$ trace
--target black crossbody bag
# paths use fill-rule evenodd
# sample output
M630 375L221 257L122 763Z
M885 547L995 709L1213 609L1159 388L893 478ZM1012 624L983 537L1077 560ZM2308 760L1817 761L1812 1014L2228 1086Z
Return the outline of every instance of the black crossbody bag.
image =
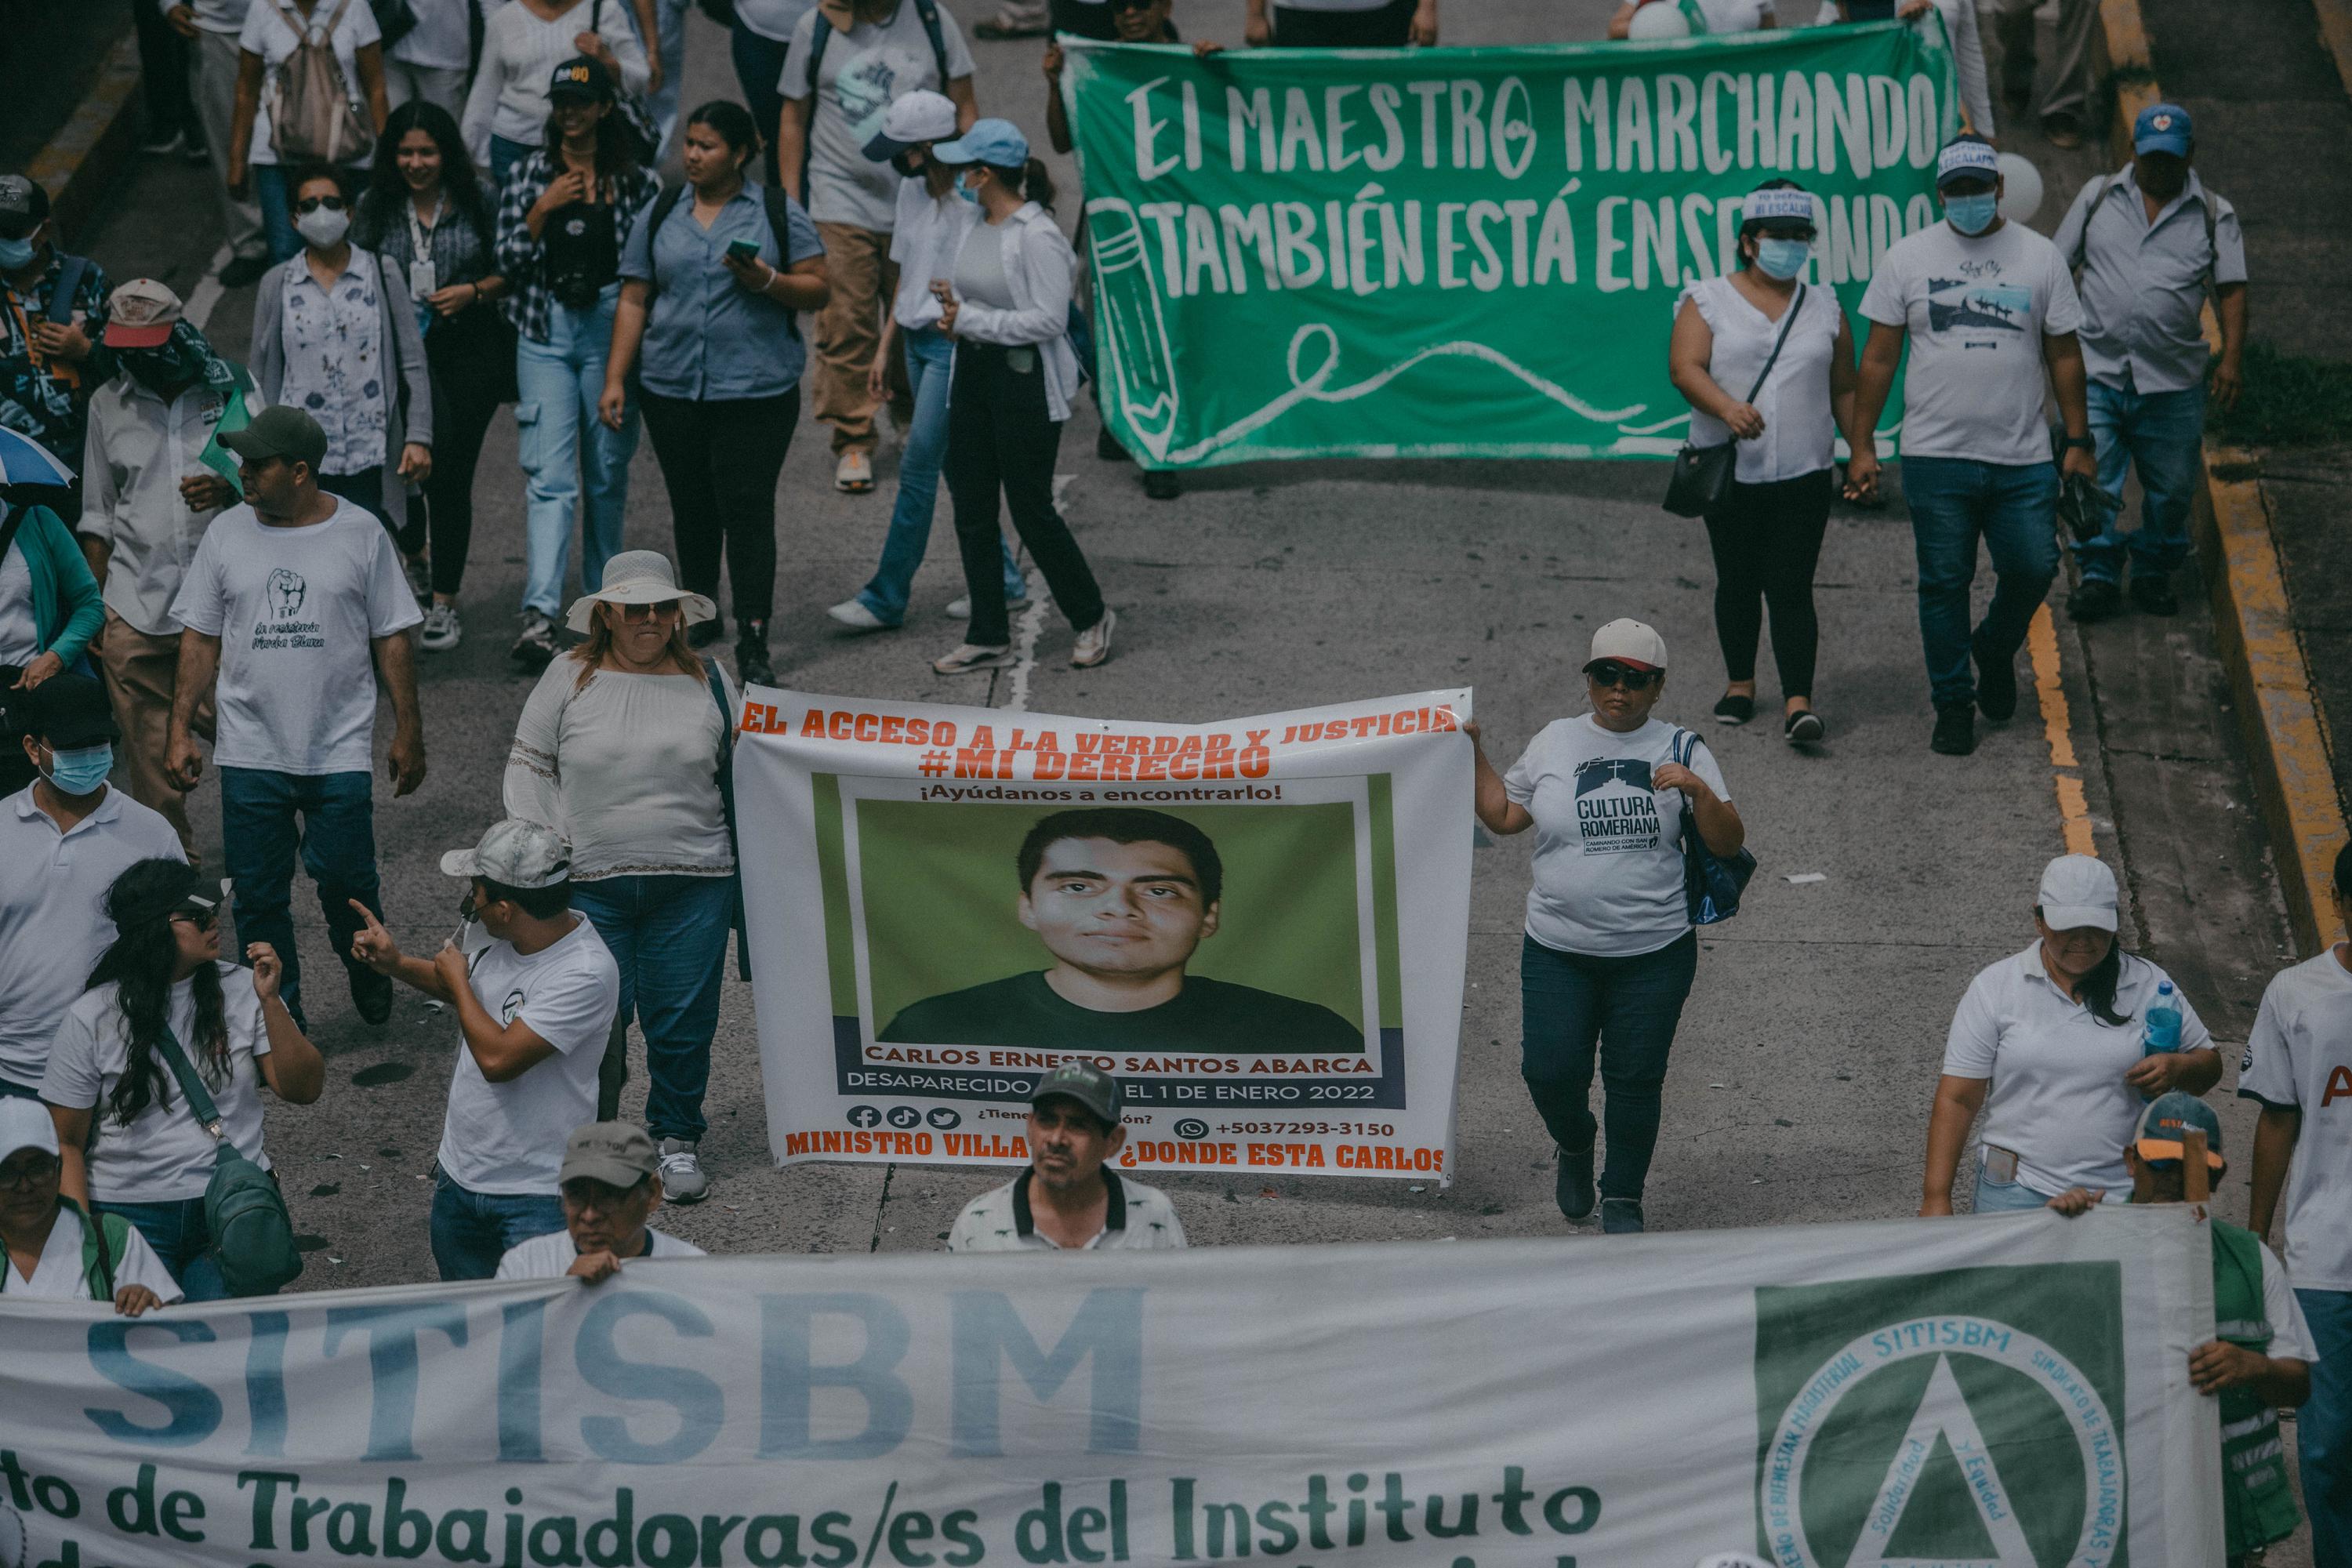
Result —
M1706 447L1685 443L1677 453L1663 508L1671 513L1686 518L1702 518L1718 508L1727 496L1736 472L1737 439ZM1806 286L1801 283L1786 313L1769 355L1743 402L1752 403L1774 367L1805 299Z

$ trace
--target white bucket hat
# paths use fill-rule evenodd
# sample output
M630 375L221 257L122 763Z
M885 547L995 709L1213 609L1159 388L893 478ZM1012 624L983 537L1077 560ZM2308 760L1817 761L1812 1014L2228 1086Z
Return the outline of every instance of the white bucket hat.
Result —
M646 605L677 601L683 604L686 624L692 625L714 619L719 612L708 596L679 590L670 561L659 552L642 550L621 552L611 557L605 564L603 587L576 600L566 616L566 625L573 633L587 634L591 627L593 605L598 602L624 605Z

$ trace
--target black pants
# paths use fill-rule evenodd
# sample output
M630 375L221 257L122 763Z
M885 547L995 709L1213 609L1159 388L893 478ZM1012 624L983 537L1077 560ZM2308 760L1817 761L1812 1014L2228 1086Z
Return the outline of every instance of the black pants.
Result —
M797 421L801 399L798 386L782 395L764 398L706 401L669 398L639 390L640 407L662 471L671 506L678 571L684 588L717 599L723 544L737 621L766 622L772 616L776 564L775 501L778 480Z
M1279 47L1402 47L1409 44L1411 21L1417 7L1417 0L1392 0L1374 9L1360 11L1327 11L1294 9L1276 0L1272 9L1273 43Z
M25 751L23 730L11 704L19 699L16 689L23 671L20 666L0 665L0 799L19 792L38 776L37 769Z
M367 510L382 521L385 521L383 497L387 476L387 468L380 467L351 474L320 473L317 479L320 489ZM394 474L390 482L403 483Z
M1812 594L1813 576L1823 538L1833 483L1833 470L1825 469L1787 480L1754 485L1734 482L1727 500L1706 520L1716 568L1715 620L1728 681L1746 682L1755 679L1757 649L1766 605L1769 607L1772 646L1783 698L1811 696L1818 634Z
M190 87L190 42L175 31L164 18L163 6L154 5L134 5L132 8L146 108L147 135L163 139L183 132L194 145L203 144L202 125L194 110Z
M473 528L473 489L478 463L488 428L498 411L499 388L495 378L477 371L444 375L436 366L433 467L421 495L409 498L406 522L396 540L404 553L414 556L429 542L433 591L454 598L459 594Z
M1085 630L1101 621L1105 609L1098 585L1076 540L1053 502L1053 481L1062 427L1048 416L1042 352L966 342L957 346L950 398L949 445L944 466L971 612L967 639L979 647L1010 644L1000 542L999 495L1009 509L1014 529L1043 574L1055 601L1076 629ZM1013 368L1014 354L1027 363L1025 371Z

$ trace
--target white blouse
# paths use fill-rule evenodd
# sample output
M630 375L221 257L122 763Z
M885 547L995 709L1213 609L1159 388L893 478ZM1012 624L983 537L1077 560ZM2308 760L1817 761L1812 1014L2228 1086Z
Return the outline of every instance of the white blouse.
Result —
M1841 310L1831 289L1805 285L1801 312L1769 377L1751 401L1766 424L1760 437L1738 443L1736 479L1742 483L1761 484L1801 477L1831 467L1835 428L1831 402L1830 366L1841 321ZM1714 336L1708 374L1729 396L1743 398L1763 368L1784 323L1767 317L1725 277L1690 283L1681 297L1697 309ZM1727 426L1696 407L1691 414L1690 442L1704 447L1732 439Z
M571 845L574 881L627 875L726 876L734 869L717 775L724 737L739 709L730 685L730 713L723 715L703 679L677 674L635 674L598 669L583 689L577 685L582 665L566 656L551 663L525 704L504 774L503 799L508 815L552 826Z

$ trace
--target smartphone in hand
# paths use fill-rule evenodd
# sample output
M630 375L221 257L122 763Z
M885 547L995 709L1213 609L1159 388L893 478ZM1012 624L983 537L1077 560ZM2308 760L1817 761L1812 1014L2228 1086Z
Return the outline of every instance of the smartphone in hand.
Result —
M729 257L741 263L750 263L759 259L760 244L755 240L739 238L730 242L727 247L727 253Z

